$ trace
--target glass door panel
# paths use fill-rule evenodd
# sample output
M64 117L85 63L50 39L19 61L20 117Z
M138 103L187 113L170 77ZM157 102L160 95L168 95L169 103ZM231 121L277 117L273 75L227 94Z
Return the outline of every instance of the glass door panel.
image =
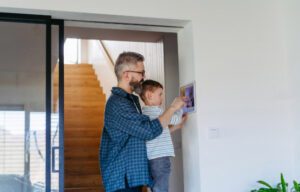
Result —
M1 112L0 119L0 162L0 192L15 191L21 192L36 191L45 191L45 157L46 153L45 148L45 132L46 128L45 124L46 110L45 99L46 101L46 61L46 53L45 49L46 45L46 26L43 24L23 23L0 21L0 104Z
M59 79L59 26L53 25L52 26L52 36L51 41L52 39L52 43L51 49L52 47L51 70L51 83L52 83L51 87L52 91L51 90L52 95L51 99L52 103L51 116L51 191L55 192L59 190L59 152L60 126L59 119L60 114L59 105L60 107L59 88L60 84Z
M50 192L63 191L64 176L63 161L63 75L59 75L63 70L63 21L59 20L52 20L50 16L26 15L18 14L0 13L0 192Z

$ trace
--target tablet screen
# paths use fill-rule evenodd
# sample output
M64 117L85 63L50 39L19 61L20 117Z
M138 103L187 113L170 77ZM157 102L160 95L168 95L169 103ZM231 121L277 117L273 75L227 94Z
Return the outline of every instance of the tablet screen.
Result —
M195 83L191 83L180 87L180 96L185 96L186 98L186 105L183 109L184 113L188 113L196 111L195 110Z

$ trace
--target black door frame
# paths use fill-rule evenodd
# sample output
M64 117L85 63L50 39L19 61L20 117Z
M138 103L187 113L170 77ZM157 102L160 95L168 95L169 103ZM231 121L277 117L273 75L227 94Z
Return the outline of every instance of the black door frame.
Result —
M51 65L51 45L52 25L57 25L59 28L59 92L59 154L59 191L62 192L64 191L64 85L64 24L64 20L54 19L47 15L18 14L14 13L4 13L0 12L0 21L9 22L25 23L42 24L46 24L46 45L45 49L46 55L46 103L46 154L45 165L46 171L45 192L51 192L51 112L52 104L51 100L52 94L51 87L52 89L52 81L51 74L52 70Z

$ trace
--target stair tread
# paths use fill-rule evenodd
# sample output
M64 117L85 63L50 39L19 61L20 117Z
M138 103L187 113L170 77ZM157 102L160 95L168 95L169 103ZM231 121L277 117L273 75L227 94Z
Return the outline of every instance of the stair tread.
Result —
M64 106L64 121L65 165L65 191L71 192L90 191L104 191L100 174L99 161L99 152L100 138L103 127L104 110L106 102L106 97L91 64L73 64L71 65L65 65L64 90L64 95L65 99ZM54 86L58 87L58 82L54 80ZM57 79L57 75L53 76Z

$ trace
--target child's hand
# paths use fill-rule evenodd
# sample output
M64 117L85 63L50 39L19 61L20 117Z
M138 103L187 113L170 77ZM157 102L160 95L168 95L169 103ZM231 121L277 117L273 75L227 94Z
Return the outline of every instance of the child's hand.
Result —
M182 117L181 122L177 125L178 127L178 129L182 129L184 125L188 118L188 115L187 114L183 114Z
M183 124L187 121L188 117L188 113L187 115L186 113L182 115L182 119L180 124Z
M175 110L176 111L180 109L187 104L184 102L185 97L176 97L173 101L171 105L171 108L172 106Z
M185 124L186 120L187 120L188 116L187 114L183 114L182 117L181 122L179 124L175 125L169 125L169 129L171 133L179 129L182 129L184 124Z

